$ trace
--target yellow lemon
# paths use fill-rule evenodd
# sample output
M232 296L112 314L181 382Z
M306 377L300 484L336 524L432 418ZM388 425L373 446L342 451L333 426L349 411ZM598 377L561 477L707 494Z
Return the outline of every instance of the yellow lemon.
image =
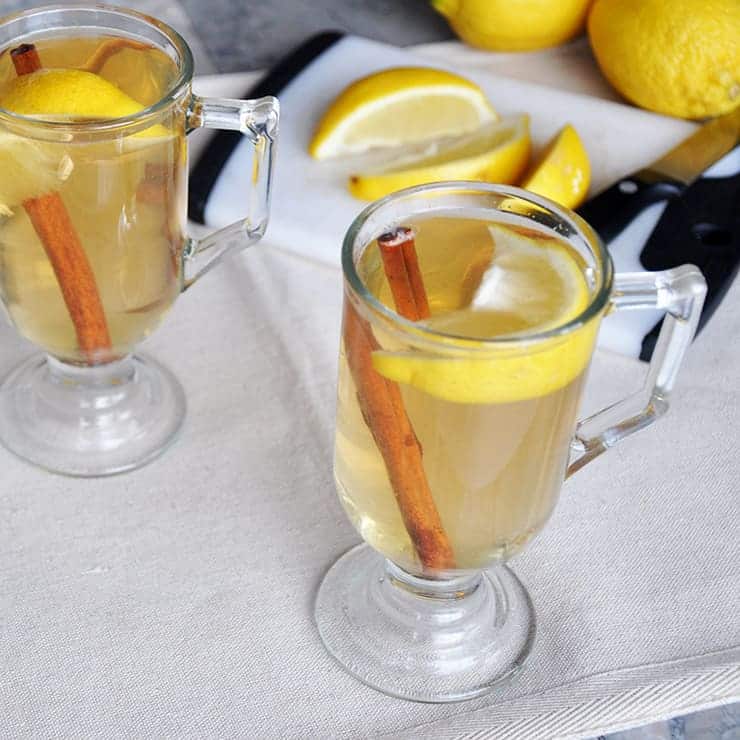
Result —
M562 388L577 377L588 366L600 322L596 318L568 333L527 344L525 333L517 346L477 344L472 350L448 351L443 355L417 351L395 352L379 350L373 353L373 364L377 372L391 380L408 385L450 402L477 404L514 402L543 396ZM577 317L589 305L590 293L584 275L574 255L556 239L531 235L523 230L496 225L490 227L495 246L494 257L469 308L432 318L426 324L445 333L467 336L480 336L475 327L486 324L486 314L511 315L511 324L521 325L522 316L529 326L527 333L540 332L560 326Z
M501 183L511 183L516 181L526 169L531 147L528 116L523 115L483 127L472 134L432 147L436 150L420 157L406 158L390 167L377 172L369 172L352 176L349 182L349 190L355 196L362 199L372 200L406 187L446 180L482 180Z
M451 26L461 39L470 45L489 50L510 51L533 50L561 44L577 35L583 30L588 9L592 0L432 0L432 6L447 18Z
M542 153L521 185L525 189L548 198L568 208L575 208L582 203L590 185L590 165L588 156L584 146L576 131L571 125L567 123L546 146Z
M660 113L688 118L714 116L730 111L740 103L740 0L596 0L589 17L588 28L592 48L603 74L624 97L640 106Z
M43 69L32 73L14 78L9 84L0 98L0 106L18 114L28 116L68 118L76 120L102 120L120 118L138 113L146 107L126 94L113 84L95 73L74 69ZM156 124L139 135L147 137L168 135L167 128Z
M318 126L309 147L309 154L318 159L363 152L378 147L392 147L466 133L497 119L497 115L480 88L467 79L445 71L427 68L394 68L375 73L357 81L344 90L327 109Z

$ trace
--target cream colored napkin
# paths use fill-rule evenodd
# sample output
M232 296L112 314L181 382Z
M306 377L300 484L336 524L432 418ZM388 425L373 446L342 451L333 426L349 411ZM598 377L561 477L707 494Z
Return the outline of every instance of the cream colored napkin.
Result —
M323 737L524 738L585 737L740 698L740 564L738 520L740 401L740 285L733 288L690 353L668 417L604 455L566 483L559 506L545 531L512 565L533 594L539 634L529 662L513 684L474 702L441 706L415 704L386 697L354 681L325 654L312 620L313 598L324 572L341 553L358 541L337 500L331 474L334 399L341 291L340 271L272 249L268 241L210 273L178 302L170 318L144 348L174 369L186 388L190 412L181 438L161 458L137 472L102 480L71 480L39 472L0 449L0 713L5 737ZM585 406L591 410L636 389L645 369L620 355L596 354ZM31 351L8 327L0 328L2 373Z

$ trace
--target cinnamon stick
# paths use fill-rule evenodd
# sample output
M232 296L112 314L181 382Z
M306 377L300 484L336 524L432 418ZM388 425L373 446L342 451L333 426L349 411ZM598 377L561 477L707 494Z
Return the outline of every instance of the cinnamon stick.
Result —
M89 58L81 68L86 71L94 73L99 73L108 60L124 48L130 48L136 50L145 50L153 48L144 43L125 38L113 38L107 40L101 44Z
M38 52L33 44L24 43L11 50L11 59L14 65L17 75L20 76L34 72L41 68L40 58Z
M440 518L424 471L421 446L406 412L398 385L377 373L372 364L372 353L380 348L367 321L359 316L350 299L346 295L343 332L347 362L353 378L361 411L383 458L392 488L406 529L425 570L444 570L454 568L454 555Z
M367 321L359 316L350 298L346 295L343 333L348 365L355 384L360 409L382 456L405 527L425 570L447 570L455 567L454 554L440 517L424 470L422 449L406 411L398 385L377 373L372 364L372 354L380 348ZM379 237L378 243L398 312L411 320L429 317L429 306L415 248L413 231L403 227Z
M76 332L79 347L91 362L100 361L111 347L111 343L105 315L92 268L59 192L51 192L40 196L26 199L22 203L51 263ZM39 56L34 44L22 44L11 51L11 57L18 76L32 73L41 68Z
M165 207L171 196L169 190L170 181L169 179L170 167L163 163L146 163L144 177L137 188L136 195L137 201L148 205ZM162 233L170 245L171 251L171 263L173 274L177 276L179 257L173 236L173 231L165 208L165 218L162 228Z
M399 227L394 230L383 234L377 239L386 274L398 313L413 322L430 317L430 310L416 251L415 246L414 232L406 227Z

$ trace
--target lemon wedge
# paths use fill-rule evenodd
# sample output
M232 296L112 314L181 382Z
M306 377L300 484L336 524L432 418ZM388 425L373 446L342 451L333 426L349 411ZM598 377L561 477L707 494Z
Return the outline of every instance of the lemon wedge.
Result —
M443 355L417 351L396 352L380 350L373 353L373 365L377 372L389 379L415 388L450 402L473 404L509 403L545 396L563 387L575 379L587 367L593 348L600 321L596 318L564 335L552 337L527 345L526 334L537 333L563 325L576 317L587 307L590 295L586 280L578 264L565 245L552 238L532 236L524 230L493 224L490 228L495 246L492 261L482 280L469 308L432 318L424 324L447 333L470 336L479 334L475 327L485 325L488 319L510 315L509 324L528 327L517 344L492 346L482 342L467 351L451 349Z
M146 107L129 96L113 84L95 73L74 69L44 69L14 78L9 84L0 98L0 106L17 114L36 117L83 120L104 120L124 117L138 113ZM142 137L155 137L166 136L170 132L163 126L158 124L134 135Z
M566 124L548 143L521 186L530 191L548 198L568 208L575 208L583 202L590 184L590 165L588 155L580 138L572 125Z
M430 147L431 151L421 156L406 158L383 170L354 175L349 180L349 190L356 198L373 200L403 188L428 183L449 180L482 180L501 183L513 183L521 176L527 165L531 147L528 116L522 115L482 127L473 133Z
M320 159L364 152L374 148L398 146L467 133L499 118L479 87L470 81L452 73L436 69L411 67L383 70L356 81L342 92L327 109L317 128L309 147L310 156Z

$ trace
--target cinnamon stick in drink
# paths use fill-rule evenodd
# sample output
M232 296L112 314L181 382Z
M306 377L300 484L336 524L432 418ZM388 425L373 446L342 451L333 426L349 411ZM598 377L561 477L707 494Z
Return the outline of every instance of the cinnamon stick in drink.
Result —
M122 37L107 40L100 45L81 68L86 71L94 73L99 73L108 60L116 54L126 48L137 50L145 50L149 48L147 44Z
M22 204L45 250L53 269L76 332L79 347L91 362L101 361L112 347L106 319L93 271L61 196L55 191L37 197L27 198ZM34 44L22 44L11 51L11 56L16 72L19 76L32 73L41 68L40 58Z
M399 227L382 235L377 239L386 274L398 313L413 322L430 317L430 310L416 251L413 231L406 227Z
M33 44L22 44L10 51L12 61L17 75L20 76L34 72L41 68L40 58L38 52Z
M390 482L406 529L425 570L447 570L455 567L454 554L432 495L423 465L422 449L406 411L398 385L377 373L372 364L372 353L380 348L367 321L359 316L348 294L345 299L343 336L348 365L354 381L361 411L383 458ZM411 320L429 316L429 309L411 230L401 228L395 232L381 236L378 241L398 312ZM408 260L404 254L404 247L411 253Z

